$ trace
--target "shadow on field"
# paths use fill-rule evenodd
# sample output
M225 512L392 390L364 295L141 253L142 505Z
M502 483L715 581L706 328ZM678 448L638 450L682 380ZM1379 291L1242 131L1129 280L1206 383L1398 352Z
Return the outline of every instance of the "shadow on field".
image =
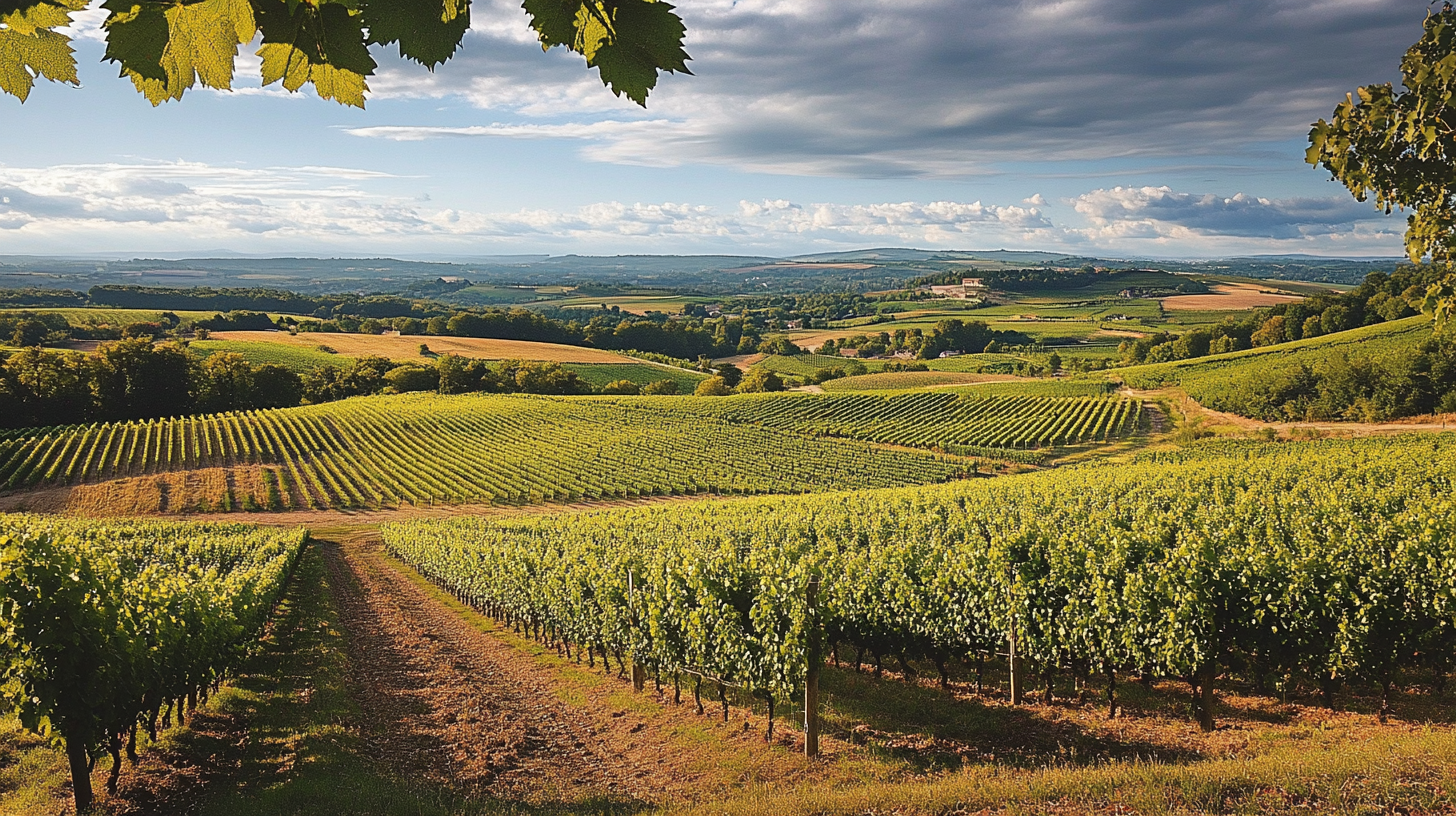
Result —
M828 724L843 737L922 771L991 763L1039 768L1050 763L1079 764L1134 757L1161 762L1185 762L1199 758L1198 751L1130 737L1116 738L1094 734L1077 723L1047 716L1044 706L1013 707L932 686L886 678L877 679L868 673L826 667L820 679Z

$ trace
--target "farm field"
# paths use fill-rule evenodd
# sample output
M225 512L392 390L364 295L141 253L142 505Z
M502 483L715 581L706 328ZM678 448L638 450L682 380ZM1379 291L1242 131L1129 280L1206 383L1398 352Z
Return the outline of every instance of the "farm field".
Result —
M323 351L318 346L334 347L324 342L309 348L281 343L210 339L190 341L189 347L201 356L222 352L238 353L253 365L272 364L280 365L298 373L305 373L323 366L343 366L355 360L355 356ZM612 355L617 362L581 363L566 363L561 367L577 373L580 379L598 388L618 380L628 380L641 385L663 380L675 381L682 393L690 393L706 375L671 366L661 365L619 355ZM545 350L517 347L529 353L555 355L560 351L553 347ZM417 362L432 362L434 357L417 355L412 358L393 358ZM548 344L523 344L529 346Z
M935 448L960 455L1014 458L1013 450L1061 446L1118 439L1140 432L1144 416L1140 401L1108 396L1066 398L1018 395L982 395L979 389L993 386L964 386L959 394L943 389L883 395L871 392L833 394L751 395L703 403L698 410L730 421L830 438L843 437L908 447Z
M348 399L296 408L0 432L0 630L13 633L0 657L20 703L0 709L0 816L71 816L74 781L89 780L101 816L132 814L463 816L506 814L1071 814L1456 813L1456 726L1448 684L1456 656L1456 538L1456 434L1422 433L1299 441L1321 434L1238 425L1204 441L1199 410L1175 388L1215 406L1241 388L1349 357L1404 358L1430 333L1421 317L1270 348L1174 363L1045 378L1002 375L1014 365L1115 354L1114 300L992 307L992 327L1102 333L1097 344L927 360L928 371L882 372L885 362L829 356L741 356L735 363L798 377L859 362L872 373L826 381L818 392L656 397L402 394ZM599 350L521 342L332 334L221 333L191 347L304 370L375 354L418 363L439 354L557 361L589 383L673 381L689 393L706 375ZM1242 310L1173 308L1122 298L1138 315L1128 327L1208 325ZM36 734L48 706L59 741ZM51 637L57 619L87 637Z
M924 372L887 372L842 378L825 382L821 387L828 392L878 390L897 390L983 382L1005 375L990 375L937 371Z
M319 345L326 345L339 354L353 357L371 355L402 361L415 361L421 358L419 347L423 342L435 354L454 354L471 358L495 360L509 359L571 363L612 363L637 362L631 358L608 351L565 345L512 340L434 336L392 336L313 332L293 334L285 332L229 331L212 333L213 340L233 342L268 343L297 349L316 350Z
M322 342L307 346L268 341L207 339L189 341L189 348L202 357L217 353L236 353L254 365L274 364L282 366L298 373L306 372L322 366L342 366L356 359L352 356L321 350L321 346L333 348Z
M1199 295L1178 295L1162 299L1162 308L1170 311L1189 310L1239 310L1277 305L1283 303L1291 303L1303 299L1303 295L1283 292L1276 287L1260 283L1225 283L1212 286L1213 292Z
M536 503L682 494L788 492L940 482L963 474L971 463L928 453L885 449L850 440L813 438L792 424L769 427L734 418L707 400L693 397L617 398L557 398L485 395L404 395L355 399L309 407L10 434L0 440L0 490L66 488L62 507L116 513L397 506L402 503ZM25 493L12 500L25 505Z

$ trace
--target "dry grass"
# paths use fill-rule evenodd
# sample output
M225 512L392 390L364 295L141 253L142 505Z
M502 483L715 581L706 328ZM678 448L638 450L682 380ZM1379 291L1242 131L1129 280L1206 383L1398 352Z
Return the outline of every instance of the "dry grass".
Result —
M1303 296L1292 294L1277 293L1264 286L1253 284L1238 283L1214 285L1212 294L1180 295L1161 299L1163 310L1239 310L1270 306L1302 300Z
M230 510L268 509L270 503L264 480L264 465L239 465L234 466L173 471L21 493L0 497L0 512L43 512L97 518L107 517L169 515L224 512ZM307 508L306 498L284 492L277 495L277 510Z
M419 345L424 342L434 354L450 354L479 359L512 359L569 363L630 363L639 361L608 351L557 344L510 340L429 336L379 336L375 335L307 332L295 335L283 332L251 331L214 332L212 338L220 340L266 343L309 349L324 345L341 355L354 356L374 355L401 361L429 361L419 354Z

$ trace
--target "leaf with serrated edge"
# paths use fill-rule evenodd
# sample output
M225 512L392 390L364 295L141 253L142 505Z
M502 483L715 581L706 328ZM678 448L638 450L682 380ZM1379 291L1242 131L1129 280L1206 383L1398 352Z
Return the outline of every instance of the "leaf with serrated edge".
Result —
M310 78L319 96L324 99L331 99L341 104L361 108L365 107L365 94L368 89L365 78L362 74L325 63L310 66Z
M25 102L33 86L35 77L43 77L50 80L74 85L78 84L75 61L69 38L47 30L39 30L30 36L7 30L0 30L0 90Z
M256 53L262 60L262 79L265 86L281 81L284 88L291 92L296 92L309 80L310 66L307 56L300 50L288 44L276 43L268 43L260 47Z
M384 45L397 43L401 56L414 60L432 69L452 57L469 27L468 3L458 0L370 0L361 13L368 32L368 43Z
M121 76L129 77L150 100L154 97L142 88L141 78L160 83L162 96L152 101L157 105L165 98L166 72L160 64L168 42L168 25L163 9L154 3L144 5L127 0L107 0L101 7L111 12L103 25L107 38L105 60L121 64Z

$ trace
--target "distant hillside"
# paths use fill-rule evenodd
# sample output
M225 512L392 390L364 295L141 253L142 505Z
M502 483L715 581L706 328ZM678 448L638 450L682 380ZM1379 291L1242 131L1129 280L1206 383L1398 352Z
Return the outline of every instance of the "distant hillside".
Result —
M1272 256L1186 261L1079 256L1058 252L1005 250L930 250L907 248L874 248L779 258L755 255L684 255L562 256L514 255L415 259L377 258L268 258L236 257L103 259L24 256L0 256L0 289L86 290L97 285L206 286L215 288L261 286L303 293L398 293L441 278L459 278L486 285L578 285L645 286L708 294L874 291L898 288L913 278L970 271L1094 267L1117 269L1146 268L1186 274L1211 274L1356 285L1373 270L1390 271L1402 263L1400 259L1346 259L1305 256Z
M1187 360L1118 369L1116 375L1133 388L1179 387L1207 408L1269 421L1336 420L1374 421L1437 412L1456 412L1456 337L1433 337L1430 319L1419 316L1298 341Z

